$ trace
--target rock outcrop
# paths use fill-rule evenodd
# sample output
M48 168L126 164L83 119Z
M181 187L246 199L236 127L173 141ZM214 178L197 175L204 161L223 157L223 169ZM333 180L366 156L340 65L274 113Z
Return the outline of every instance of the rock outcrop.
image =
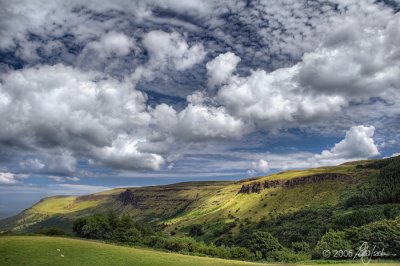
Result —
M309 175L286 180L273 180L262 182L253 182L249 184L242 185L242 186L238 193L258 193L263 189L279 187L291 188L298 185L310 183L315 183L320 182L326 180L347 180L351 179L351 176L345 174L337 173L321 173L319 174Z
M125 205L132 205L135 207L139 207L140 198L136 196L135 196L133 191L129 189L126 189L125 191L121 193L117 196L117 200L122 202Z

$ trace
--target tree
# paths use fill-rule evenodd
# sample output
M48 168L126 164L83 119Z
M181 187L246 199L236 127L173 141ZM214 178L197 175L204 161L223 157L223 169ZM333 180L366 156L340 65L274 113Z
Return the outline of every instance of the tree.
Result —
M302 241L300 242L292 242L291 247L292 250L297 253L306 253L310 251L310 245L306 242Z
M203 234L203 230L201 225L194 225L190 227L189 232L189 236L195 237L197 236L201 236Z
M230 256L232 259L247 260L255 260L255 255L249 250L243 247L234 247L230 249Z
M261 252L264 258L267 258L268 254L269 253L273 251L278 251L283 249L282 245L278 242L278 240L269 233L268 232L258 231L254 231L251 235L242 242L241 245L242 246L249 249L250 250L255 254L257 252Z
M334 250L342 250L344 251L351 250L351 244L350 242L346 240L344 232L331 230L327 232L327 233L323 235L321 239L317 244L315 249L315 253L316 257L320 257L324 254L322 253L327 250L331 252Z

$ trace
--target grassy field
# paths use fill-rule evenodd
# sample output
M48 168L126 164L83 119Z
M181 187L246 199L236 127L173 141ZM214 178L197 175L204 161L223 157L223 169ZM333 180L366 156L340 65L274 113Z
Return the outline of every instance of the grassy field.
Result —
M210 265L261 265L242 262L191 256L140 249L106 244L98 242L73 239L49 237L29 236L13 236L11 237L0 237L0 265L28 265L33 266L38 265L42 266L47 265L94 265L98 266L103 265L118 265L157 266L174 265L178 266L195 265L203 266Z
M282 264L271 264L249 263L245 262L190 256L156 251L105 244L98 242L74 239L50 237L34 236L6 236L0 238L0 265L26 265L33 266L38 265L42 266L49 265L83 265L87 266L94 265L98 266L105 265L113 265L156 266L158 265L163 266L167 265L172 266L184 266L189 265L193 266L222 265L284 265ZM400 265L400 263L386 263L371 263L370 266L396 265ZM333 264L335 265L362 265L361 263L341 264Z
M317 265L315 264L271 264L253 263L183 255L179 254L162 252L150 250L112 245L99 242L75 239L56 237L32 236L4 236L0 238L0 265L28 265L32 266L39 265L94 265L98 266L105 265L127 265L148 266L167 265L171 266L188 265L198 266L207 265L299 265ZM394 266L400 264L395 262L384 262L380 263L372 262L369 266L376 266L389 265ZM362 265L362 263L355 262L351 263L338 263L332 264L337 266Z

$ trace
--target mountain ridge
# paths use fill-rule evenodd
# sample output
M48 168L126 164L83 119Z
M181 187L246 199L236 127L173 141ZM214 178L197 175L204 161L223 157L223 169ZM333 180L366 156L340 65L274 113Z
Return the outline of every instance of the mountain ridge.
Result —
M368 166L393 159L372 160L349 162L336 166L321 167L298 170L290 170L259 177L243 179L238 181L194 181L156 186L117 188L92 194L80 196L61 195L43 198L31 207L26 209L17 215L0 221L0 231L34 231L41 227L51 226L59 226L67 231L71 231L73 219L98 213L107 213L111 211L120 214L129 214L135 220L153 224L169 234L186 235L192 226L200 224L204 226L204 234L198 238L206 241L217 240L227 233L232 234L239 232L241 225L248 222L255 224L262 220L271 220L305 210L312 209L337 208L335 212L340 214L353 211L344 207L347 200L366 188L371 187L379 176L380 171L377 167ZM253 189L256 183L259 188ZM400 156L394 160L400 161Z

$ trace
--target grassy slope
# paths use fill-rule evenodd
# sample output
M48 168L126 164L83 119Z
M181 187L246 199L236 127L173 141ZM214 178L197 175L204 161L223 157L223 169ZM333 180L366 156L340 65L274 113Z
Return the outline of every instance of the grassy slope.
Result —
M11 237L0 237L0 265L28 265L33 266L38 265L42 266L49 265L83 265L88 266L93 265L97 266L106 265L120 265L163 266L168 265L175 266L199 265L197 266L216 265L261 265L257 264L209 258L196 257L134 248L111 245L97 242L73 239L48 237L30 236L15 236ZM65 257L60 257L62 253ZM59 253L57 249L61 250Z
M219 265L223 266L228 265L284 265L282 264L266 264L254 263L190 256L156 251L134 248L111 245L98 242L73 239L49 237L29 236L12 236L10 237L0 237L0 265L27 265L32 266L61 265L83 265L88 266L93 265L97 266L106 265L117 265L163 266L167 265L172 266L184 266L191 265L196 266ZM368 264L371 266L392 265L400 265L400 263L373 263ZM357 262L349 265L362 265L362 263ZM346 265L350 264L339 264L335 266ZM60 257L62 253L65 257ZM56 250L60 248L60 252Z
M172 219L166 223L170 226L166 229L184 228L194 223L201 224L210 224L210 221L225 220L225 222L231 222L234 218L247 219L254 221L258 221L263 217L273 217L282 214L291 213L306 207L319 207L336 205L342 197L346 197L351 194L359 184L363 183L376 176L377 171L371 170L356 170L356 163L330 167L325 167L302 170L292 170L258 178L255 180L242 181L226 186L217 193L208 198L206 204ZM318 173L346 173L351 175L352 179L351 183L345 181L335 180L300 185L290 189L284 188L276 188L264 189L260 193L246 194L239 194L237 193L242 185L257 181L278 180L285 180Z
M139 188L133 188L135 196L140 197L140 205L136 207L129 205L124 205L115 199L115 195L121 193L125 189L115 189L88 196L79 197L63 196L46 198L17 216L4 221L0 221L0 228L25 229L30 226L39 227L43 221L51 219L56 224L62 224L66 218L72 218L83 215L113 210L119 213L128 212L139 220L162 222L167 225L166 231L183 231L185 227L199 223L206 223L211 224L218 221L231 222L235 217L257 221L263 217L271 217L281 214L294 212L305 207L313 207L335 205L340 199L351 193L358 184L366 181L376 174L373 170L359 170L354 167L362 161L333 167L324 167L302 170L292 170L257 178L258 181L289 179L312 174L330 172L351 174L354 181L350 184L343 181L327 181L297 186L291 189L279 188L264 189L261 193L247 194L237 194L243 184L254 182L254 180L245 180L237 182L189 182L170 185Z

